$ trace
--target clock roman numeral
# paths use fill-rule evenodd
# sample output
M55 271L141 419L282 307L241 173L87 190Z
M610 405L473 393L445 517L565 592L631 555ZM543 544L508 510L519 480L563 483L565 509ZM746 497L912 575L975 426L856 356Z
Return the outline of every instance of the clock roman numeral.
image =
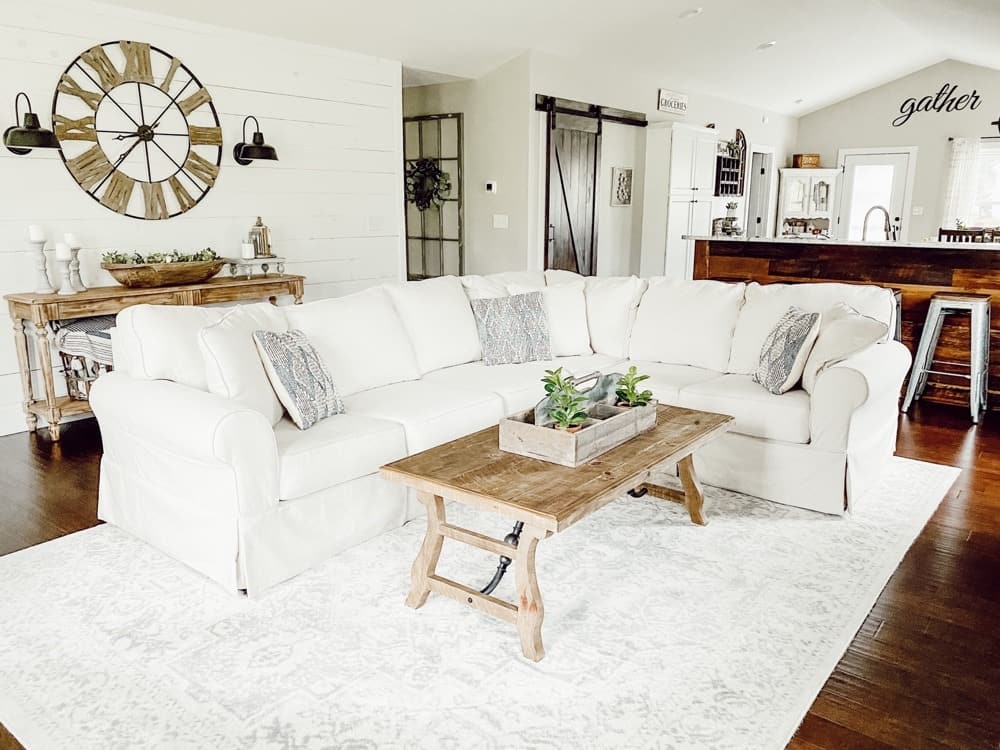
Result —
M153 84L153 79L149 45L141 42L121 41L120 46L125 57L125 66L123 74L123 80Z
M162 183L148 183L142 182L141 185L144 199L145 215L145 219L150 220L156 220L169 218L163 191Z
M192 197L179 181L176 176L169 177L168 182L171 188L182 212L185 212L195 205L196 201Z
M184 164L184 169L193 176L197 178L210 187L214 186L215 181L219 173L219 167L192 151Z
M66 161L67 167L74 178L86 191L104 179L113 168L100 146L96 144L75 158Z
M175 58L171 58L170 66L166 74L158 87L164 92L168 92L175 75L181 64L180 60Z
M118 85L122 82L122 77L107 55L102 46L95 46L80 55L80 59L93 69L97 74L100 80L100 84L103 89L108 90Z
M103 205L121 214L126 214L136 181L121 172L116 171L112 175L100 200Z
M222 135L220 127L211 127L189 126L189 137L191 145L222 146Z
M56 136L58 140L63 141L67 140L90 141L96 142L98 140L95 128L95 116L88 116L78 119L72 119L56 114L54 118Z
M79 98L96 113L99 104L104 94L94 92L81 88L72 77L64 73L56 89L60 92L75 96Z
M202 105L211 101L211 97L205 88L198 88L200 89L186 99L177 102L178 106L187 117L196 109Z

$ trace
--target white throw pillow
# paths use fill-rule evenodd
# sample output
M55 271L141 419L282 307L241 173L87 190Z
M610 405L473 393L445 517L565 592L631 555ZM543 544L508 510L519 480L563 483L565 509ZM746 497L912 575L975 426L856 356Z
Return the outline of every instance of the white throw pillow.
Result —
M839 302L844 302L863 314L891 325L895 312L895 303L892 291L878 286L836 283L761 284L754 282L747 285L744 304L741 310L734 334L728 372L751 375L757 367L760 351L764 341L777 322L792 305L809 312L823 313Z
M344 405L330 374L321 356L305 335L299 330L277 332L264 330L254 331L252 339L260 360L274 391L296 425L303 430L308 429L318 422L331 416L344 413Z
M288 327L283 309L266 302L233 308L218 322L200 329L198 337L208 389L211 393L237 401L261 413L274 425L283 417L284 409L266 373L253 338L253 333L258 330L285 332Z
M794 306L789 308L776 324L765 340L760 353L758 366L752 378L772 394L779 395L788 392L801 380L806 361L819 333L821 318L820 313L808 313Z
M646 287L646 282L634 276L630 277L586 277L585 292L588 325L590 330L591 348L598 353L618 357L627 357L629 338L639 302Z
M586 303L584 292L584 282L574 284L563 284L539 290L515 284L508 285L508 291L513 295L537 291L541 292L549 329L551 349L551 356L556 357L592 354L587 318Z
M841 302L823 314L818 337L806 362L802 377L802 383L804 390L811 394L819 374L829 367L883 340L888 332L888 324L860 314L857 310Z
M657 277L650 280L638 307L629 346L629 358L634 360L686 365L724 372L729 361L734 331L744 296L746 284L711 281L687 281Z
M463 364L481 359L482 352L472 309L461 282L453 275L424 280L389 285L385 287L413 344L421 374L451 366Z
M342 397L388 384L418 379L421 375L411 341L386 291L379 286L343 297L323 300L285 308L289 327L301 330L317 349L329 369Z
M572 284L585 282L586 277L575 272L557 269L549 269L544 272L546 285L551 286L555 286L565 284Z
M501 280L489 278L479 275L460 276L462 285L469 300L501 297L508 296L506 286Z
M123 352L114 354L115 366L133 378L168 380L204 391L208 389L203 358L199 346L198 335L201 329L220 320L231 308L142 304L126 308L116 316L116 340L127 341Z

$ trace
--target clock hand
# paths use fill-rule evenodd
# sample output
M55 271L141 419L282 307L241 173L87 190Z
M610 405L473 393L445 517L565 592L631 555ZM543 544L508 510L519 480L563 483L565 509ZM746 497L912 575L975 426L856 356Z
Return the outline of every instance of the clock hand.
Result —
M122 163L138 145L141 141L137 141L128 148L116 161L111 167L110 171L105 176L96 186L89 191L94 196L97 192Z

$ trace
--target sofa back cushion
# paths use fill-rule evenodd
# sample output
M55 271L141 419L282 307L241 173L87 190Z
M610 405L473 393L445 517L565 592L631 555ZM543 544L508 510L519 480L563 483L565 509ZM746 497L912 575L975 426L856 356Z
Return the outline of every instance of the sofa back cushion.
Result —
M742 283L674 280L663 277L651 278L638 307L627 354L631 359L692 366L722 372L726 370L729 361L734 331L743 301L746 285Z
M807 312L824 313L838 303L845 303L862 314L882 322L891 330L895 312L894 298L890 290L877 286L832 283L771 284L764 285L753 282L746 287L745 300L735 329L728 371L732 373L751 374L755 371L765 339L789 307L796 306Z
M585 293L588 323L590 331L591 347L596 353L626 358L628 350L628 342L638 305L646 286L646 282L634 276L629 277L585 277Z
M469 300L503 297L508 295L506 284L499 279L487 277L479 275L469 275L460 277L462 285Z
M231 308L142 304L126 308L117 315L114 339L114 366L135 379L156 379L169 380L201 390L208 390L203 358L199 347L198 336L201 329L219 321Z
M218 321L203 328L198 334L198 343L201 351L208 390L212 393L241 403L261 413L274 425L283 417L284 409L270 381L253 337L254 331L285 332L288 327L283 309L265 302L233 308Z
M572 271L557 269L546 269L544 274L546 285L551 286L556 286L566 284L572 284L585 282L586 277L582 275Z
M508 291L513 295L525 294L534 291L540 292L549 330L551 357L558 357L584 355L592 354L587 318L585 294L585 286L582 280L575 284L563 284L537 289L532 287L515 284L508 285Z
M543 288L546 284L545 276L543 271L507 271L486 275L485 279L499 282L505 285L516 284L531 287L534 289Z
M392 300L413 345L421 374L446 367L462 364L482 359L482 352L474 315L461 281L455 275L388 285L384 288Z
M328 367L342 397L388 384L418 379L421 375L413 347L395 307L384 288L375 287L351 295L285 308L289 328L302 330L316 348Z

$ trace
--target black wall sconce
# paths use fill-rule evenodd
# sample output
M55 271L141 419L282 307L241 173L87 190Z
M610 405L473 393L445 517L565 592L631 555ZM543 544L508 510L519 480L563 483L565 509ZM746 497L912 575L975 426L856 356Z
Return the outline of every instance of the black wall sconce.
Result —
M236 163L245 166L256 160L278 160L275 148L265 143L256 116L247 116L243 124L243 141L234 146L233 156ZM246 143L246 130L247 124L251 119L255 122L255 129L251 143Z
M23 96L27 104L22 126L15 125L5 129L3 136L3 144L13 153L17 155L25 155L36 149L61 149L60 143L52 131L41 127L37 114L31 111L31 103L26 93L20 91L15 98L15 120L20 121L19 101Z

